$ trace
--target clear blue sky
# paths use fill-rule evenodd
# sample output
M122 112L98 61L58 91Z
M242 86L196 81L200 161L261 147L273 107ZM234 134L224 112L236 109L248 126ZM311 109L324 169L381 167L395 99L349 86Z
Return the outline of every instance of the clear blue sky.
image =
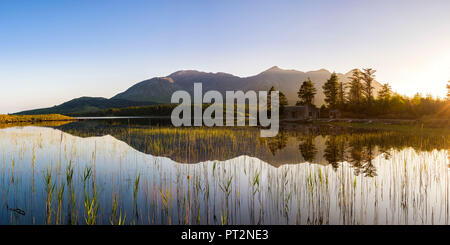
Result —
M136 83L150 77L167 75L177 70L188 69L216 72L222 71L242 76L254 75L274 65L287 69L295 69L305 71L323 68L344 73L355 67L371 67L377 70L377 79L382 82L389 82L397 92L412 95L415 91L443 96L446 81L450 79L450 1L374 1L368 0L348 1L172 1L56 0L52 1L36 0L0 0L0 113L9 113L21 110L52 106L79 96L95 96L110 97Z

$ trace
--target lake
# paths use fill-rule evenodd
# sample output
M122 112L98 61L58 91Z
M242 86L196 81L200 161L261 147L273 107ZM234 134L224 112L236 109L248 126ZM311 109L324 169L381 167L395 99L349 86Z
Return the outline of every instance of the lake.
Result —
M450 219L449 186L449 158L450 138L447 130L429 130L414 128L407 130L365 128L319 124L288 124L275 138L260 138L259 128L238 127L210 128L205 127L175 128L170 126L167 119L147 118L107 119L33 125L12 125L0 127L0 224L448 224Z

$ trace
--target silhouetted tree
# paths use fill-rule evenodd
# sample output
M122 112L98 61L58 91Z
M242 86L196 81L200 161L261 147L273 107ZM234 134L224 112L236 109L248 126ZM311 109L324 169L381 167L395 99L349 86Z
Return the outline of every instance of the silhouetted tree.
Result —
M286 96L280 90L279 92L279 109L281 116L284 113L285 109L285 108L288 104L288 101ZM276 90L275 89L273 85L268 92L268 100L267 104L269 111L271 107L271 92Z
M363 90L367 100L368 106L370 107L372 106L373 96L373 91L374 87L373 86L373 82L375 77L374 73L377 71L370 68L365 68L367 69L363 69L362 78L362 79L364 82Z
M361 103L363 96L363 87L361 81L362 77L361 72L359 69L355 69L352 71L352 75L350 78L350 87L348 99L350 103L350 104L359 106Z
M336 109L338 98L338 78L335 72L333 72L330 77L327 81L323 86L323 92L325 96L325 104L326 102L328 108L331 109Z
M279 100L280 110L280 114L283 115L285 110L285 108L288 104L288 102L287 98L284 93L283 94L280 90L279 95Z
M379 99L380 100L385 103L388 102L389 102L391 95L391 88L389 84L387 83L383 85L378 97Z
M346 98L345 94L346 90L345 85L343 82L338 82L338 90L337 105L339 109L344 109L346 102Z
M302 84L298 92L297 92L299 100L300 101L297 101L296 105L312 105L313 103L314 97L317 92L316 87L315 89L314 85L309 77L308 78L308 79L302 83Z

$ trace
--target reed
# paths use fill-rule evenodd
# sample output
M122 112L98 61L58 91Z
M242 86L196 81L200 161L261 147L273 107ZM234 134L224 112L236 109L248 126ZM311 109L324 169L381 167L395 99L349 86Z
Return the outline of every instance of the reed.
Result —
M134 216L133 219L132 224L137 224L135 223L139 222L139 218L138 199L138 195L140 182L140 178L141 174L139 173L135 178L134 182L133 191L133 212Z
M86 133L89 138L73 137L58 130L38 128L12 128L0 131L0 197L8 208L0 214L0 224L109 224L114 225L137 224L212 224L219 225L254 224L449 224L450 213L448 167L450 159L448 151L449 139L448 135L406 134L393 131L345 132L338 130L315 128L312 133L306 134L299 128L271 141L251 137L243 139L252 133L230 129L208 135L207 129L171 129L150 127L140 130L129 126L127 140L119 141L111 137L90 137L111 133L115 138L122 133L122 129L114 130L115 124L102 131L94 124L95 129ZM170 157L184 150L185 161L177 162L167 158L141 153L139 147L158 150ZM217 154L227 160L213 160L191 164L192 159L208 158ZM248 144L245 149L250 155L234 157L233 152L244 144ZM291 156L296 160L290 164L278 164ZM315 155L307 162L303 156L310 156ZM34 184L35 177L44 179ZM274 155L269 147L275 147Z
M119 211L118 202L118 197L115 195L114 194L113 201L111 215L110 219L109 220L111 225L124 225L126 220L126 214L123 214L122 216L122 211Z
M89 182L92 178L92 169L91 167L87 167L84 171L82 178L83 185L84 189L84 195L85 221L87 225L95 225L97 221L97 217L99 205L98 200L98 195L96 185L94 180L91 181L91 188L89 188Z
M63 182L62 181L57 191L57 201L56 218L56 222L57 224L61 224L63 223L61 219L62 219L62 204L65 188L65 183Z
M44 176L44 184L47 196L46 197L46 224L51 224L52 222L52 217L53 211L52 206L53 200L53 196L56 185L57 184L53 182L52 177L52 173L51 169L47 169L47 170Z

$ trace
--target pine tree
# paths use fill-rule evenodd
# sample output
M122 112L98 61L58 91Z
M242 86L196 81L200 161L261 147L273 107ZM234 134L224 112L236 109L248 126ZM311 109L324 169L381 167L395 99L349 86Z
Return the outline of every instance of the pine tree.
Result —
M390 100L392 92L391 93L391 88L389 84L387 83L383 85L378 97L381 101L386 102L388 102Z
M338 78L335 72L333 72L330 77L327 81L323 86L323 92L325 96L325 104L326 102L328 108L331 109L336 109L337 104L338 100Z
M300 101L297 101L296 105L312 105L314 98L315 95L317 91L314 85L309 77L308 78L308 79L302 83L302 84L298 92L297 92L299 100Z
M279 108L280 114L283 114L286 106L288 105L288 101L286 96L280 90L279 93ZM267 104L269 111L271 108L271 92L276 90L275 89L274 86L272 86L269 91L268 94L268 100Z
M337 104L340 109L343 109L345 105L346 101L345 94L346 87L344 83L342 82L338 82L338 100Z
M352 75L350 78L350 87L348 99L351 104L356 105L360 105L362 100L363 92L363 87L361 81L362 77L361 72L359 69L355 69L352 71Z
M280 111L280 114L283 115L285 110L285 108L288 104L288 101L286 96L280 91L279 94Z
M374 73L377 71L370 68L366 68L368 69L363 69L362 78L362 79L364 82L363 90L367 100L369 108L370 107L371 107L373 99L373 82L375 77Z

